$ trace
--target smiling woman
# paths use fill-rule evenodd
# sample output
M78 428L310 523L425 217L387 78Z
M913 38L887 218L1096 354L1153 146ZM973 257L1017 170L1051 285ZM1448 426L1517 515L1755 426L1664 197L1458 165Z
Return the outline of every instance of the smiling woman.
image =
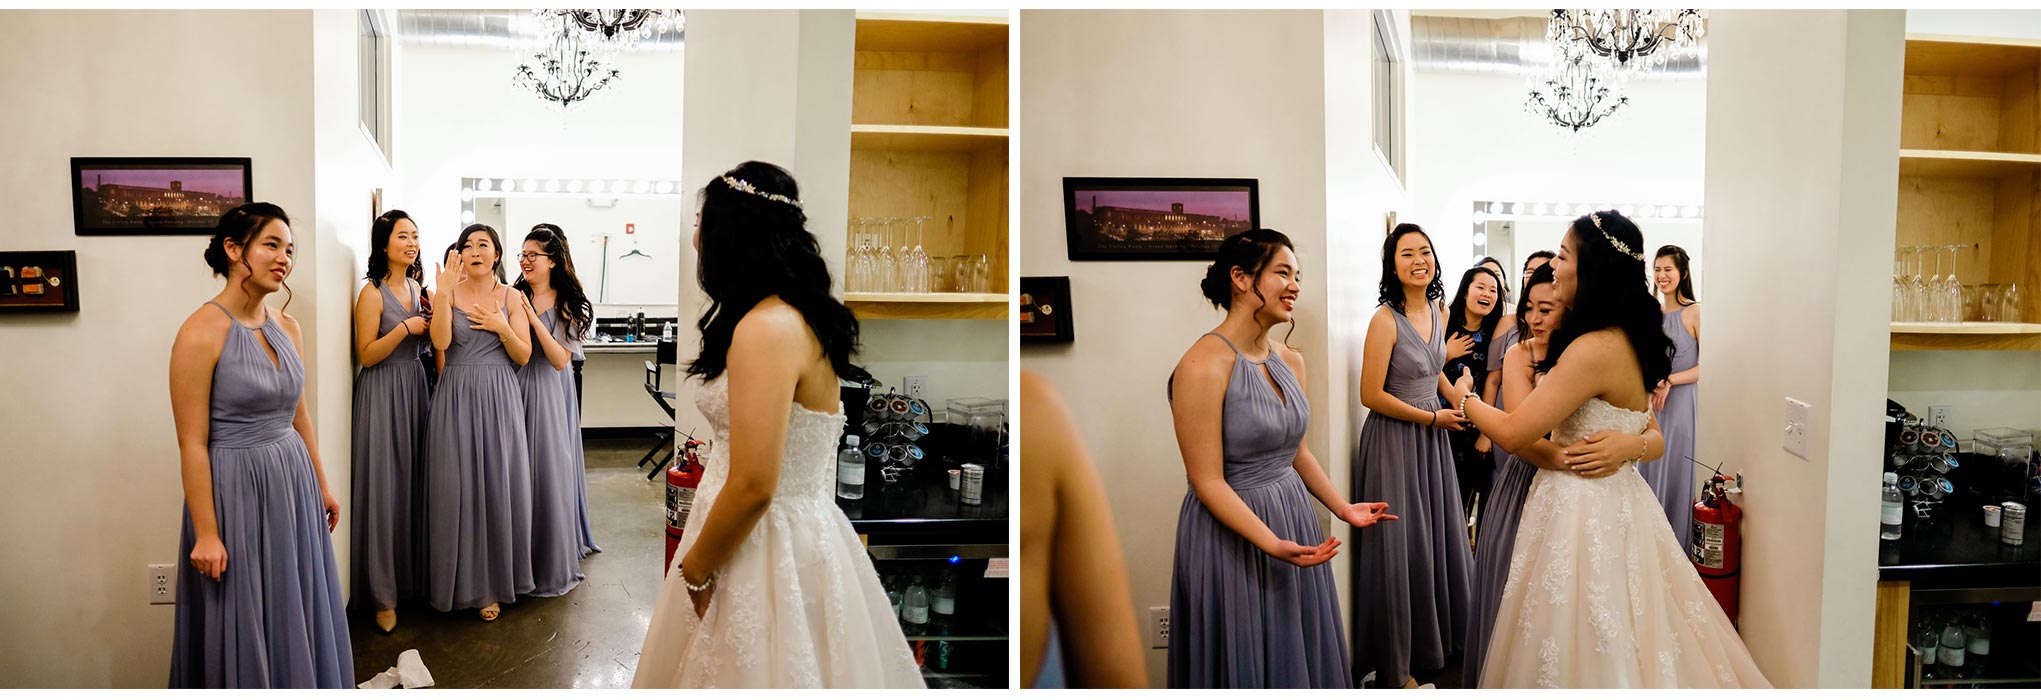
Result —
M223 214L204 257L214 273L228 280L224 288L184 322L175 339L170 360L170 391L186 504L178 553L193 565L179 568L169 686L176 688L343 688L352 685L352 655L329 532L337 523L340 509L325 480L309 411L302 398L305 371L298 354L303 339L296 320L264 303L270 294L285 289L295 253L289 218L280 207L251 202Z
M418 361L428 327L420 300L422 286L418 284L420 247L418 226L405 211L392 210L379 215L371 225L371 249L367 264L369 284L361 289L355 304L354 333L356 354L361 367L354 384L352 452L352 559L356 564L357 589L368 593L356 599L375 606L377 626L385 632L393 630L398 599L417 594L423 573L417 565L423 526L415 520L414 499L423 494L420 485L428 395L424 366Z
M1445 378L1450 382L1464 373L1472 375L1475 386L1486 386L1490 362L1490 341L1494 339L1503 314L1495 312L1502 294L1503 282L1490 261L1464 272L1447 315ZM1492 463L1488 461L1489 446L1476 430L1454 432L1450 437L1463 510L1473 510L1476 495L1488 492Z

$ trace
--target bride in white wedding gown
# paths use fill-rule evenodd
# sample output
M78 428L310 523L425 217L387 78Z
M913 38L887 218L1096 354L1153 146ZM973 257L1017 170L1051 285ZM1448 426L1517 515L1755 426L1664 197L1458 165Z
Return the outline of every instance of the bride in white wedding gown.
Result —
M706 186L696 236L702 286L712 300L700 355L687 370L705 380L695 401L714 433L696 499L655 609L632 683L634 688L921 688L925 685L872 564L834 497L834 451L844 426L837 376L849 370L848 356L856 344L857 321L829 295L829 276L813 236L805 231L795 183L782 169L749 161Z
M1612 474L1593 479L1558 470L1538 470L1524 503L1513 554L1480 679L1481 688L1770 688L1735 630L1694 570L1649 485L1635 469L1635 457L1625 455ZM1640 282L1645 279L1642 234L1632 222L1612 210L1575 220L1553 264L1556 296L1568 310L1539 370L1548 374L1511 413L1495 409L1468 392L1471 383L1463 377L1450 397L1495 444L1512 452L1529 447L1550 432L1553 444L1572 445L1603 429L1641 434L1648 421L1648 389L1670 373L1670 360L1658 310Z

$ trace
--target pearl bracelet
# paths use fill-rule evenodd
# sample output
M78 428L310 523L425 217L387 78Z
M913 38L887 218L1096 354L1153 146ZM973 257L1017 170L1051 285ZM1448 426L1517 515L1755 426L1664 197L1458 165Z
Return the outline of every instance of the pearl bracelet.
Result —
M688 582L684 570L677 569L675 572L679 574L685 588L692 593L700 593L709 589L715 583L713 574L699 585Z

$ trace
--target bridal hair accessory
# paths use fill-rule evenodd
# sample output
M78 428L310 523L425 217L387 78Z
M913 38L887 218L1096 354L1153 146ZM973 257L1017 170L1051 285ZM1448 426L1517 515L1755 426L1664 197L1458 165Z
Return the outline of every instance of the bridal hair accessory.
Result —
M738 191L789 205L797 209L802 209L802 205L798 200L779 194L771 193L760 190L750 183L726 174L720 177L726 185Z
M1632 251L1626 244L1609 234L1603 227L1598 212L1589 214L1589 217L1599 233L1618 251L1640 262L1644 262L1644 257L1641 253Z

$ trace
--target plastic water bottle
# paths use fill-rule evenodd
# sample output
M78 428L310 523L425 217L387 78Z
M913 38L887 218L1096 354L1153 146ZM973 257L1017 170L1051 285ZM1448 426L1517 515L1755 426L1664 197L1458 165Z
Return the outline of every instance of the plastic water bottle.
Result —
M838 461L836 494L838 498L853 500L863 499L866 465L863 452L859 447L859 435L848 435L845 439L846 447L839 451Z
M897 577L889 575L884 579L883 585L889 599L893 614L896 619L900 617L903 600L903 595L901 591Z
M1938 660L1944 669L1947 678L1963 678L1965 674L1964 668L1966 660L1967 645L1960 619L1952 616L1947 622L1942 632Z
M939 621L947 622L955 613L955 605L957 590L957 578L953 569L945 568L939 576L937 586L934 593L931 605L931 613Z
M1905 503L1904 496L1897 486L1898 477L1896 473L1886 472L1883 477L1884 483L1882 501L1880 539L1885 540L1900 540Z
M904 593L901 615L904 630L909 636L918 635L929 621L929 595L919 576L915 576Z

